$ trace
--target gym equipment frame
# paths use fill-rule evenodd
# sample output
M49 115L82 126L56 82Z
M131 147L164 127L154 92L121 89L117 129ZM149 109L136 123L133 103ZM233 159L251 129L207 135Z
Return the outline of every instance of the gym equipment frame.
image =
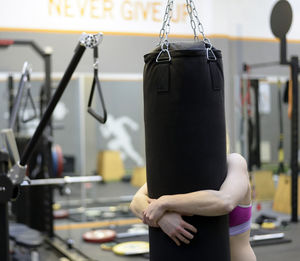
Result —
M279 0L274 6L272 10L270 22L271 22L271 29L275 37L279 38L280 42L280 61L278 62L259 63L250 65L243 65L244 69L251 68L255 68L271 66L276 65L285 65L289 66L291 70L292 90L292 107L291 130L291 164L290 162L292 182L291 187L291 222L298 222L298 183L297 181L299 169L298 164L298 145L299 141L298 132L298 118L299 112L298 106L299 102L298 95L298 74L300 73L299 58L298 56L292 56L290 60L287 59L287 44L286 35L290 28L292 21L292 9L288 1L284 0Z
M58 86L45 111L38 126L20 158L12 129L3 130L2 132L8 152L0 151L0 235L1 233L0 242L0 252L1 260L6 261L10 261L9 246L8 221L8 201L16 197L16 191L25 179L25 175L27 166L26 165L30 158L36 146L38 141L50 120L52 114L70 80L86 49L87 48L96 49L102 40L104 34L100 33L93 35L83 33L75 50L75 52ZM8 169L8 165L9 157L13 159L14 164L11 169ZM52 180L52 182L49 180L48 184L47 184L46 179L43 185L49 185L50 183L55 184L59 183ZM33 48L42 53L36 45L30 42ZM7 41L6 44L8 46L17 42ZM101 118L106 119L106 110L103 110L104 116ZM4 40L0 41L0 45L5 46ZM63 183L68 183L68 178L63 179ZM27 178L27 183L30 182Z

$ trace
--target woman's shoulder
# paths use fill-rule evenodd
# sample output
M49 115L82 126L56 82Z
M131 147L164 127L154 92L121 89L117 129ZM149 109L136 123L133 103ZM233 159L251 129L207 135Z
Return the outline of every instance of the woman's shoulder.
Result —
M245 179L245 180L248 184L247 193L246 191L245 197L238 203L241 204L245 204L243 205L250 204L251 202L251 186L249 181L249 177L247 163L244 157L241 155L237 153L232 153L227 156L228 168L231 168L238 171L233 171L231 172L236 174L239 173L244 175L242 175Z
M247 170L247 163L244 157L241 155L237 153L231 153L227 155L227 160L228 164L238 166L246 170Z

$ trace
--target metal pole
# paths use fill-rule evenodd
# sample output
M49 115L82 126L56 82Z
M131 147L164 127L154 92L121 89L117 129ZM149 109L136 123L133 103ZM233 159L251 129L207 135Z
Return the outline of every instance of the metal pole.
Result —
M286 36L282 36L284 37L280 38L280 64L288 64L287 57L287 53L286 40Z
M17 45L28 45L32 47L39 55L43 57L44 56L44 52L35 42L26 40L14 40L13 39L12 44Z
M49 53L45 53L43 57L44 58L45 74L45 81L44 86L46 93L47 100L50 101L51 97L51 85L52 87L51 80L51 54Z
M11 120L13 107L14 97L14 89L13 76L11 75L9 75L8 80L8 84L9 100L9 123Z
M11 116L9 124L9 128L14 129L14 128L21 104L21 100L23 95L23 91L25 86L25 84L27 81L27 76L24 71L23 74L22 74L18 89L18 91L17 95L14 100L14 104L12 110Z
M44 213L46 217L44 217L45 224L45 228L48 235L51 239L54 235L54 223L52 211L53 199L53 188L50 186L43 188L44 198ZM45 165L47 170L44 174L45 179L53 176L53 167L52 158L50 154L52 146L52 141L51 137L53 136L52 121L50 117L47 127L46 132L47 130L46 136L49 137L42 140L44 166ZM45 52L44 56L45 70L45 81L44 85L45 97L48 104L51 99L51 85L52 87L51 80L51 51Z
M25 166L31 156L32 153L48 122L54 110L56 105L61 97L71 78L73 73L75 70L86 48L85 46L79 44L76 49L73 57L70 63L67 68L65 73L62 78L57 89L52 98L39 124L34 134L29 143L26 147L21 158L20 163L21 166Z
M79 124L80 139L79 137L80 151L80 172L84 174L82 175L87 175L86 162L87 159L86 154L86 119L85 117L86 113L84 108L85 100L85 95L84 80L81 76L80 78L78 90L79 94ZM86 202L85 200L87 196L87 192L85 187L84 184L81 184L81 206L86 207ZM83 212L81 219L83 222L86 221L86 217Z
M291 59L291 64L290 64L292 71L292 91L293 95L292 104L292 110L291 133L291 163L292 176L291 199L292 210L291 219L292 222L298 222L298 80L299 64L299 60L297 56L293 56Z
M5 261L9 261L10 260L9 251L9 243L8 224L8 203L0 203L0 247L0 256L1 260Z
M255 111L255 132L256 136L255 143L255 152L253 156L254 156L254 162L257 168L260 168L261 166L260 153L260 126L259 107L259 80L255 79L257 80L251 80L251 85L254 90L254 95L255 103L254 101Z
M4 261L8 261L10 260L9 249L9 242L8 221L8 203L6 202L1 202L0 205L0 259ZM6 175L8 168L7 164L8 160L8 155L4 154L1 150L0 153L0 175Z

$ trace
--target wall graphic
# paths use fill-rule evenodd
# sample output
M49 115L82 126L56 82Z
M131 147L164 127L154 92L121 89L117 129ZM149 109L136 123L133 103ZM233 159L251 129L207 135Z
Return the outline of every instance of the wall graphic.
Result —
M136 163L137 166L144 166L144 161L142 157L133 146L132 139L128 131L128 129L137 133L138 134L139 129L139 124L131 119L131 118L126 116L122 116L117 118L110 114L109 113L106 124L98 126L103 137L108 140L107 143L107 148L110 150L116 150L120 151L122 160L129 158Z

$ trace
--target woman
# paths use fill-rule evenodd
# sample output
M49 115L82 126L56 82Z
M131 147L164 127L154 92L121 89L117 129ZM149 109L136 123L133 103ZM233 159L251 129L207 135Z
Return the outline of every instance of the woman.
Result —
M247 169L247 164L244 158L238 154L234 153L227 156L228 168L228 173L226 178L219 191L213 190L205 190L193 192L185 194L169 195L165 195L155 200L147 197L147 184L143 185L136 194L133 199L130 206L131 210L149 226L160 227L178 246L182 243L188 244L193 237L193 233L197 233L196 228L183 220L181 216L193 215L212 216L223 215L229 213L230 252L232 261L255 261L256 257L250 245L249 241L251 221L251 189Z

